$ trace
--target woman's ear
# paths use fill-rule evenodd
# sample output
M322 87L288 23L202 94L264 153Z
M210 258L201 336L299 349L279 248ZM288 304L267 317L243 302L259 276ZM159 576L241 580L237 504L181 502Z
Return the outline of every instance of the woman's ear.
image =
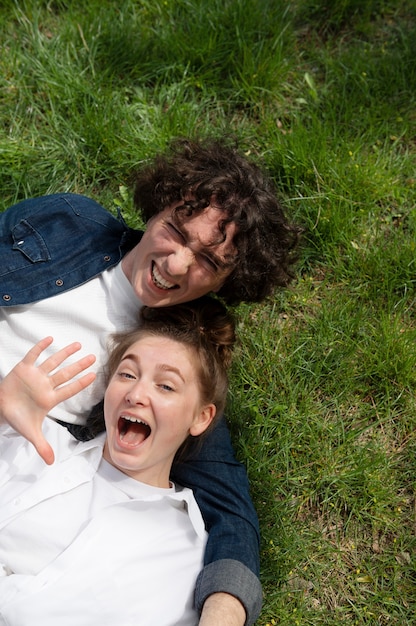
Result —
M216 412L216 407L214 404L210 404L201 409L200 413L195 417L190 429L189 433L193 436L197 436L201 434L209 427L215 416Z

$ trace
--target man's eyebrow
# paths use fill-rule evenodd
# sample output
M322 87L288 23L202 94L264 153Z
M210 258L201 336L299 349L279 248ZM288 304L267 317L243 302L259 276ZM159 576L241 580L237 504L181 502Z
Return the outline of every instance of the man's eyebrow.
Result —
M233 265L237 256L237 252L233 255L229 254L226 258L222 258L217 255L210 250L209 247L205 247L203 253L220 269L226 269ZM214 243L213 246L218 245Z
M204 244L200 243L202 246L201 250L198 251L199 254L203 254L208 257L211 261L221 269L227 269L235 263L237 256L237 251L233 254L229 254L224 258L219 257L212 249L224 243L225 239L224 235L221 232L221 238L209 244ZM188 232L184 228L184 223L178 223L174 222L175 226L181 234L188 246L191 242Z

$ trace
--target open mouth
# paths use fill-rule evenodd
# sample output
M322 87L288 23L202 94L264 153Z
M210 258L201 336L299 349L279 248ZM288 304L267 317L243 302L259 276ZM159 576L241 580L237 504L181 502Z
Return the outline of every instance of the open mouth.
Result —
M139 419L128 416L120 416L118 423L118 428L120 440L124 443L130 445L135 446L139 445L148 438L151 432L150 426L145 422Z
M171 283L163 278L160 274L157 268L155 263L153 261L152 266L152 278L153 282L158 288L166 290L174 289L178 288L178 285Z

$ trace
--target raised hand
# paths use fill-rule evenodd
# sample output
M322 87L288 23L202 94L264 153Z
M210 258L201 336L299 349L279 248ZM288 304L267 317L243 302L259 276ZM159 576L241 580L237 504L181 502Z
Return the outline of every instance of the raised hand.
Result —
M80 359L76 362L56 370L68 357L80 350L81 344L77 342L72 343L48 358L44 362L37 366L35 364L39 356L53 341L53 337L46 337L37 343L0 383L0 422L6 422L33 444L39 454L47 464L52 464L54 460L54 452L42 433L42 424L45 417L52 408L61 402L75 395L93 382L96 374L90 372L75 380L71 380L95 362L95 355L89 355Z

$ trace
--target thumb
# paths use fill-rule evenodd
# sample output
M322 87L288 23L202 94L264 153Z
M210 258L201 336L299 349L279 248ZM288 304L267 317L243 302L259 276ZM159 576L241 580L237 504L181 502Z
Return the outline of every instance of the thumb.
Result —
M35 438L32 442L37 451L40 456L45 462L46 464L50 465L54 463L55 458L53 449L43 436L41 433L39 436Z

